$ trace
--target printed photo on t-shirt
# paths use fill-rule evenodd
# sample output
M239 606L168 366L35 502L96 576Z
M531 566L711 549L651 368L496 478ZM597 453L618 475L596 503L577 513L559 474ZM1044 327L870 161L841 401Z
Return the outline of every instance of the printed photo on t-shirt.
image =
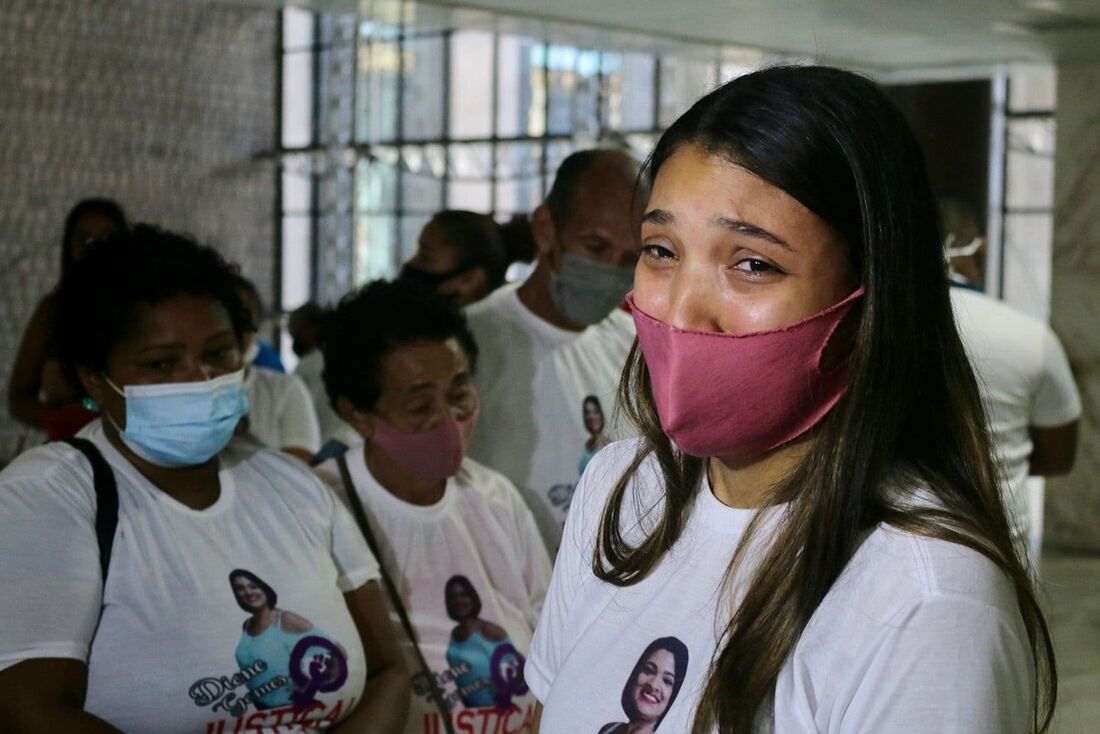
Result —
M463 706L470 708L493 707L503 710L511 707L513 698L527 694L528 688L523 677L524 659L503 628L492 622L480 618L481 608L481 597L466 576L454 575L445 584L445 604L448 617L456 622L449 639L446 652L446 659L457 688L457 694Z
M231 675L211 676L196 681L188 691L195 704L241 718L252 708L257 712L280 711L303 724L309 713L323 713L325 708L317 700L318 694L338 691L348 679L348 659L345 649L303 616L279 607L277 592L260 577L248 570L236 569L229 574L230 589L237 604L248 616L242 621L240 638L233 654L239 669ZM327 717L334 721L341 711L335 710Z
M676 637L663 637L652 641L642 653L626 681L621 694L621 705L627 721L623 722L611 722L600 728L598 734L651 734L656 731L674 703L686 675L689 657L686 645Z
M610 443L609 438L605 435L606 425L605 415L600 401L596 395L590 394L585 397L582 403L582 414L584 426L589 435L584 444L583 451L578 467L578 477L583 475L588 464L598 451Z

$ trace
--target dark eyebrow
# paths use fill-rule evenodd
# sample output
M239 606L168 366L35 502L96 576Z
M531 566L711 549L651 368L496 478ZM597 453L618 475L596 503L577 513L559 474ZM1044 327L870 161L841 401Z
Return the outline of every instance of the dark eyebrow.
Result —
M136 354L141 355L150 352L169 350L178 351L184 349L185 345L181 343L174 342L172 343L161 343L144 346L137 350Z
M758 226L745 221L724 217L719 217L712 221L714 224L728 229L737 233L760 239L782 247L788 250L793 250L785 240Z
M646 213L642 221L662 225L672 224L675 220L674 215L670 212L660 209L653 209Z
M718 217L711 221L713 225L719 226L737 233L760 239L793 251L789 244L783 239L760 227L745 221L727 217ZM671 212L661 209L653 209L646 213L642 221L660 225L669 225L675 223L675 217Z

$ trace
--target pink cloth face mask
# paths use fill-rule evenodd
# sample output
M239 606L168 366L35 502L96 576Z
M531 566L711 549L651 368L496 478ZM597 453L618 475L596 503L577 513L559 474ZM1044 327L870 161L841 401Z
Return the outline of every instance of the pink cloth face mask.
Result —
M691 456L747 460L794 440L818 424L846 392L848 375L843 368L827 374L819 371L821 356L833 333L864 291L862 287L842 301L791 326L776 330L740 335L679 329L645 314L635 305L632 293L628 300L650 377L652 391L663 430L681 451Z
M475 410L466 420L458 421L449 419L426 431L412 432L401 431L375 415L370 415L375 432L370 440L379 447L410 476L420 481L434 481L451 477L457 473L465 455L469 439L479 415L479 410Z

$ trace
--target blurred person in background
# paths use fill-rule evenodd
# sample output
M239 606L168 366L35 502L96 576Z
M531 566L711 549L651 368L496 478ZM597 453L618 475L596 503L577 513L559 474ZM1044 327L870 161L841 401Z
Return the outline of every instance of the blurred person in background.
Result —
M318 419L322 449L334 440L340 446L346 446L358 442L357 435L352 428L342 421L330 403L323 380L324 362L324 336L325 326L331 315L331 310L310 301L292 312L287 323L295 354L300 358L293 374L302 380L310 393ZM315 462L329 457L327 451L324 456L315 456Z
M73 435L96 416L81 404L82 392L64 373L56 357L57 350L52 325L57 288L40 301L23 335L12 370L8 393L9 411L16 419L33 428L44 430L51 439ZM92 198L81 201L70 210L64 224L61 253L61 282L74 264L84 257L90 243L127 229L127 217L119 204L109 199Z
M1029 486L1028 476L1047 477L1068 473L1074 467L1082 404L1066 354L1055 332L1046 324L970 286L984 282L982 248L984 241L976 216L962 201L940 201L947 253L952 270L968 274L952 277L951 300L959 333L977 377L1000 473L1004 498L1016 543L1027 552L1033 569L1037 574L1042 541L1043 489ZM961 257L952 258L952 248L959 243L972 243Z
M504 225L499 224L489 215L462 210L445 210L434 215L421 231L416 253L401 269L398 279L418 284L446 296L462 307L479 301L504 284L506 272L513 262L531 260L534 256L534 245L528 221L524 216L517 216Z
M321 446L321 434L316 410L308 388L299 377L271 370L257 364L256 356L260 353L258 331L262 316L262 307L255 285L239 274L236 281L238 293L251 318L251 323L244 336L244 351L245 368L244 389L249 401L250 409L242 423L245 430L254 438L266 446L283 451L308 463Z
M251 340L244 356L246 366L256 366L274 372L285 373L286 370L278 351L271 343L259 337L259 331L265 319L264 303L255 284L250 280L242 276L238 282L238 289L242 300L253 316L255 329Z

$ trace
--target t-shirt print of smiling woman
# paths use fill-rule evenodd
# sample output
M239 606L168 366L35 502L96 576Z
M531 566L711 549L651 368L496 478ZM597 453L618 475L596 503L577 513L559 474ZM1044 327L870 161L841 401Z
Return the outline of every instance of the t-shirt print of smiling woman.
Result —
M335 691L346 681L348 674L347 658L343 649L316 629L310 621L292 612L278 609L276 591L250 571L236 568L228 577L239 606L251 615L242 625L242 634L236 650L236 659L242 671L262 667L259 674L249 679L247 685L256 708L262 710L292 705L302 709L313 703L317 693Z
M605 725L599 730L599 734L625 734L629 731L644 734L651 734L656 731L675 701L687 671L689 656L687 646L676 637L661 637L650 643L639 658L624 686L621 697L622 708L627 718L627 722L612 722Z

